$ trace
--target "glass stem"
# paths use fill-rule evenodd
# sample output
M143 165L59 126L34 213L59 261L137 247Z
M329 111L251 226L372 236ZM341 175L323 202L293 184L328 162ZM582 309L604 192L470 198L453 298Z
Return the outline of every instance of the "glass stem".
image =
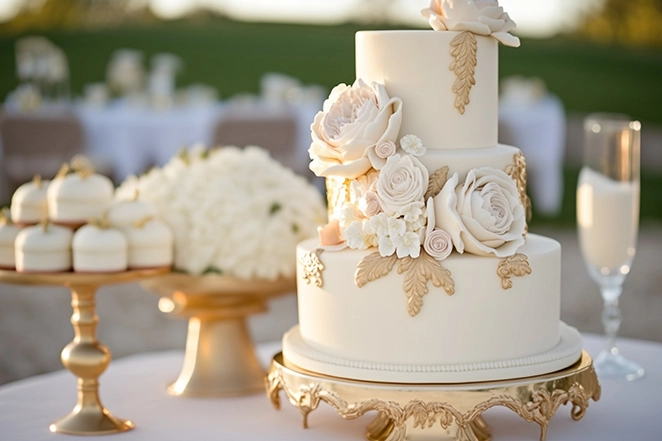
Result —
M622 321L621 311L619 307L619 298L623 288L619 286L611 286L609 287L602 287L602 296L604 300L604 304L602 317L602 321L608 341L608 351L615 356L618 352L616 346L616 337Z

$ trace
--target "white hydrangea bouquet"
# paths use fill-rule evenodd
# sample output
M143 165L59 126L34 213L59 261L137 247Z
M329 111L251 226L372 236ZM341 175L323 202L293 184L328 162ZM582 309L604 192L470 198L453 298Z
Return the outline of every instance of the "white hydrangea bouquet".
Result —
M131 176L116 190L116 198L120 200L138 197L155 205L164 221L171 227L175 238L175 269L192 275L209 274L229 275L244 279L256 278L269 280L293 276L296 267L295 252L297 242L317 235L317 226L325 222L325 207L320 192L303 178L270 157L267 151L259 147L251 146L241 149L231 146L208 150L201 146L195 146L174 157L162 168L155 168L140 177Z

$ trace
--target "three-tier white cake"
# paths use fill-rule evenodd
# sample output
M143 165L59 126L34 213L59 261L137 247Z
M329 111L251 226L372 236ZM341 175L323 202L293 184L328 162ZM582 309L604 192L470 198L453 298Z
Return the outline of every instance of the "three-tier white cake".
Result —
M297 247L299 324L283 336L284 357L301 368L330 375L372 381L426 383L482 381L530 376L562 369L577 361L582 351L580 333L560 321L560 246L555 240L528 233L525 159L517 147L498 144L498 41L516 47L520 40L507 33L515 25L495 2L453 1L439 0L424 11L434 31L369 31L356 34L356 82L351 86L341 84L334 89L312 125L311 170L326 178L330 222L320 230L320 239L304 241Z

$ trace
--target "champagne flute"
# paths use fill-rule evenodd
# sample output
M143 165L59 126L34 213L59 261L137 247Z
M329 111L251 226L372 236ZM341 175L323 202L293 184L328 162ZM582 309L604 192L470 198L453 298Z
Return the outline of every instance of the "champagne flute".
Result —
M643 368L622 356L615 344L616 336L622 320L619 303L622 287L635 255L639 220L640 168L640 134L641 124L623 114L589 114L584 121L584 162L580 172L577 190L577 220L580 246L588 272L592 278L599 286L604 303L602 315L602 321L609 344L594 360L595 369L600 377L634 380L644 376Z

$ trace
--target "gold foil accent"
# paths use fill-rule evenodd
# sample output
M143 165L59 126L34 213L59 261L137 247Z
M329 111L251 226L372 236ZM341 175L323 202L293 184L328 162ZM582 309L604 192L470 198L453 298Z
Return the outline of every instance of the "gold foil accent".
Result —
M70 169L69 164L67 163L63 163L55 176L55 179L62 179L69 173Z
M355 274L355 285L360 288L369 282L385 276L390 272L397 260L397 256L394 254L390 256L382 257L379 251L376 251L363 258L358 264Z
M326 178L326 190L328 207L327 211L329 219L334 218L333 214L338 211L344 203L349 202L350 188L351 180L342 177L332 176Z
M88 224L100 229L108 229L110 226L108 219L104 216L105 217L98 218L94 218L88 219Z
M77 155L72 158L70 165L71 169L83 179L86 179L94 173L94 169L91 163L88 158L83 155Z
M455 60L449 68L456 74L456 80L453 85L452 90L456 95L455 102L455 106L461 114L465 114L465 106L469 104L470 100L469 96L472 87L476 84L474 76L477 63L477 41L475 36L469 31L465 31L454 37L451 43L451 54Z
M406 257L398 259L396 255L382 257L378 251L370 254L362 259L357 266L355 274L355 284L360 288L369 282L375 280L388 274L398 260L398 274L405 274L403 288L406 294L408 314L413 317L419 313L423 304L422 298L429 292L427 284L430 279L435 287L442 287L448 295L454 295L454 283L450 271L442 267L440 263L423 250L418 258Z
M522 277L531 273L532 271L526 255L519 253L506 257L498 264L497 273L501 280L501 285L504 290L512 288L513 282L512 284L511 276Z
M512 410L527 422L535 422L541 427L540 439L544 441L549 423L561 405L572 403L571 416L576 422L584 416L590 400L599 401L601 389L589 355L584 350L580 360L572 366L557 372L523 379L483 382L479 388L471 384L411 384L403 385L343 379L303 370L287 361L281 353L274 356L265 383L268 397L276 409L280 408L279 392L283 390L289 402L301 411L304 429L308 427L308 414L317 408L321 402L329 403L344 419L355 419L370 411L378 411L377 419L369 425L367 438L373 440L403 441L411 438L413 430L424 430L445 439L449 436L457 441L485 441L491 438L489 429L481 417L482 413L493 407L502 406Z
M448 166L444 166L433 173L429 178L428 187L425 194L424 199L426 201L431 197L433 198L440 193L448 178L449 168Z
M42 179L40 175L38 174L33 176L32 182L37 189L41 189L43 182L42 184Z
M9 208L5 207L0 210L0 225L10 225L12 224L10 212Z
M133 224L134 227L140 229L144 228L144 227L147 223L153 219L153 216L145 216L135 221Z
M319 248L311 252L305 253L302 257L301 262L303 269L303 277L307 284L313 283L317 287L323 287L323 280L322 273L325 268L319 257L323 253L323 249Z
M400 259L398 270L399 274L405 273L405 277L403 285L404 290L407 296L407 304L408 314L413 317L419 313L423 303L422 299L428 292L427 282L432 281L433 285L437 287L442 287L448 295L454 295L454 283L450 271L442 267L440 263L422 249L419 258L412 258L408 256Z
M525 210L527 222L531 220L532 212L531 202L526 190L527 186L526 160L523 154L520 150L518 153L514 155L514 164L507 167L505 171L515 182L518 189L520 200ZM528 229L528 227L526 227L525 234Z

